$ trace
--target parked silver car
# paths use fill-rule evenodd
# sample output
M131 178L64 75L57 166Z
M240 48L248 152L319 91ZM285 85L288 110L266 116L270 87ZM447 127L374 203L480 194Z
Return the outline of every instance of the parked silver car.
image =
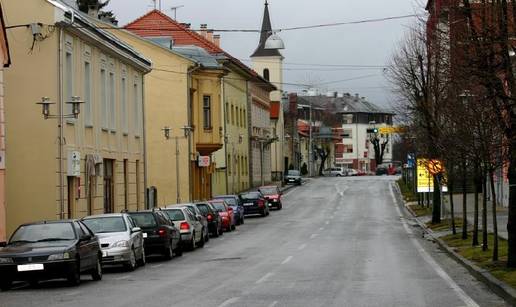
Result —
M161 210L166 213L174 224L180 231L181 239L181 244L189 250L193 250L197 247L204 247L205 239L205 231L201 222L191 211L189 208L184 205L172 205L167 207Z
M131 271L135 269L139 263L142 267L146 263L143 237L141 229L137 226L129 215L125 213L119 213L115 214L107 214L85 217L82 221L99 239L102 252L102 265L114 265L121 264L125 266L127 270Z
M329 168L323 171L323 174L326 176L334 176L338 177L347 176L347 173L345 169L341 167L331 167L333 168Z
M209 241L209 237L208 222L206 217L205 217L197 206L197 204L207 204L207 202L198 202L200 203L190 204L183 205L186 206L193 213L200 222L202 225L204 232L205 243Z

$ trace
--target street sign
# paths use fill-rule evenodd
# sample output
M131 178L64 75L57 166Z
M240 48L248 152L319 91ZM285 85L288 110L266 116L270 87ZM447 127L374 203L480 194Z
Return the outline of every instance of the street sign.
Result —
M211 160L210 156L199 156L198 161L198 166L201 167L209 167L211 163Z
M415 158L415 154L413 153L408 153L407 156L407 167L410 168L414 168L416 163Z
M390 134L405 133L407 132L407 128L406 127L396 126L389 126L387 127L380 127L379 129L379 133L384 134Z
M437 160L421 159L417 159L417 193L428 193L434 191L434 184L432 171L435 171L434 165L441 165L441 172L444 172L444 168L441 161ZM443 192L447 192L447 186L443 185L442 190Z
M67 164L68 165L67 170L67 176L76 177L80 177L81 173L81 155L79 151L68 151Z

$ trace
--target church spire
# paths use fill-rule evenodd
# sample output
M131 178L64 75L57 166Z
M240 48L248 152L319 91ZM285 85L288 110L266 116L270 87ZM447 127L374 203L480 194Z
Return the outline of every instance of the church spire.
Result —
M259 44L257 48L251 56L251 57L274 56L282 56L280 52L276 49L265 49L265 43L268 38L272 35L272 28L269 11L268 6L268 2L269 1L265 0L265 5L262 25L260 39Z

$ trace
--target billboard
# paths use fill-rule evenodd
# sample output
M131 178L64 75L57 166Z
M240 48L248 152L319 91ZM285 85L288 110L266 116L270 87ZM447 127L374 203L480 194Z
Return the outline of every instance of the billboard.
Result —
M433 174L439 172L445 173L444 164L439 160L431 160L424 158L417 158L417 193L428 193L434 191ZM442 185L442 191L447 192L448 190L446 185ZM445 178L442 179L445 181Z

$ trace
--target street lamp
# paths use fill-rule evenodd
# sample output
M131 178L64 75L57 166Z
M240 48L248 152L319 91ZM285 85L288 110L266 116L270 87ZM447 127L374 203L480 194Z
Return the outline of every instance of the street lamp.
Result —
M285 46L283 40L277 34L277 32L273 32L271 36L266 40L264 47L264 49L275 50L285 49Z
M50 105L56 104L51 101L49 97L42 97L40 102L36 102L37 105L41 105L43 118L46 120L49 119L58 119L58 135L59 169L60 200L60 218L64 219L65 217L64 207L65 209L64 199L63 162L63 147L64 143L63 133L64 135L63 126L63 119L68 118L72 118L77 119L80 113L80 104L84 103L79 96L72 96L70 101L64 102L67 104L72 105L72 114L63 114L61 106L59 109L59 115L54 115L50 114Z
M176 203L181 203L180 192L180 185L179 181L180 177L179 168L179 148L178 141L181 136L174 136L175 143L176 171ZM166 126L161 129L163 131L165 139L168 140L171 138L171 132L172 128L168 126ZM191 130L191 127L185 126L184 126L179 129L185 130L184 131L184 137L186 138Z

